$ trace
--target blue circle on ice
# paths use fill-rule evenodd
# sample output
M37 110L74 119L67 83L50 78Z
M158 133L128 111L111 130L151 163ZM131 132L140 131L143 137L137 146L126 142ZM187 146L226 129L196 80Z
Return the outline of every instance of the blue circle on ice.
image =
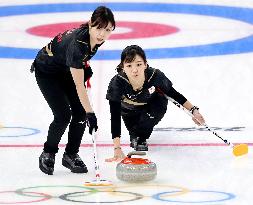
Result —
M253 23L253 9L247 8L207 5L186 4L166 3L124 3L113 2L109 3L103 3L114 12L126 11L133 12L156 12L188 14L192 14L206 16L212 16L231 19L245 22L251 24ZM168 48L161 48L145 49L148 59L175 58L195 57L208 56L212 56L253 52L253 35L251 35L246 37L234 40L224 42L202 45ZM5 6L0 7L0 17L13 16L17 16L29 14L58 13L56 12L71 12L92 11L101 4L99 3L63 3L61 4L47 4L27 5ZM0 46L0 58L32 59L36 56L38 49ZM121 50L105 50L97 52L93 59L102 60L116 60L120 59Z
M35 135L41 132L39 131L41 130L36 129L36 128L20 127L1 127L0 129L4 130L1 132L0 137L19 137ZM11 130L9 131L4 131L6 130ZM11 133L13 134L9 134L9 132Z

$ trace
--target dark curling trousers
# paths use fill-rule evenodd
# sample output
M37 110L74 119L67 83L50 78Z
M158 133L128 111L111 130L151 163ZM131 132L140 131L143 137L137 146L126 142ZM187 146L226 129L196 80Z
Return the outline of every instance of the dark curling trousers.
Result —
M44 145L44 151L50 153L58 153L58 146L63 135L69 124L68 137L68 142L66 146L65 151L70 154L78 153L84 131L86 126L85 121L86 113L81 104L78 96L74 82L71 75L70 71L65 72L60 74L47 74L35 69L35 74L37 83L45 99L52 111L54 117L52 122L49 127L48 132L47 139Z
M123 110L122 115L123 120L127 129L128 129L130 137L130 139L139 137L140 141L145 140L149 138L153 131L154 126L158 124L164 116L166 112L167 108L168 100L161 96L157 96L151 101L141 109L134 111L129 111Z

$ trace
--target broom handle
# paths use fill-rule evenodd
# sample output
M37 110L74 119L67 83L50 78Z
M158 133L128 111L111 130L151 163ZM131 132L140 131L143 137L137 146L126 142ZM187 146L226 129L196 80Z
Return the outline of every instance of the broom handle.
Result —
M92 130L92 138L93 150L93 154L95 166L95 173L96 181L100 181L100 170L98 161L97 152L96 139L95 134L95 130ZM92 106L91 91L91 87L89 82L89 78L88 80L87 85L87 93L90 99L91 106Z
M163 93L164 96L174 104L181 109L190 116L196 120L209 131L213 133L211 134L213 134L219 138L226 144L232 147L234 147L234 145L226 139L224 139L216 132L205 123L202 123L196 118L195 117L192 113L176 101L172 98L171 98L165 94Z
M98 160L97 153L96 138L95 134L95 130L92 130L92 139L93 147L93 151L95 166L95 173L96 181L98 182L102 181L100 179L100 170ZM92 107L92 100L91 91L91 87L90 78L88 78L86 83L87 89L87 93L90 100L91 105ZM89 62L85 61L85 68L86 70L89 66Z
M95 169L96 181L100 181L100 173L98 160L97 153L97 149L95 136L95 132L93 129L92 133L92 137L93 149L94 160L95 164Z

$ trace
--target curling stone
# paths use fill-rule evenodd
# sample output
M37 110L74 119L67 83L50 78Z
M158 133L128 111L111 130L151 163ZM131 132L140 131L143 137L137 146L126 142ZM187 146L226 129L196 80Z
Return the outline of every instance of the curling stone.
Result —
M140 158L132 158L132 155L146 155L146 153L144 152L138 152L134 151L129 153L126 158L121 161L121 162L117 164L116 169L116 174L117 178L123 181L132 182L140 182L152 180L156 177L157 173L157 168L155 163L150 161L151 160Z

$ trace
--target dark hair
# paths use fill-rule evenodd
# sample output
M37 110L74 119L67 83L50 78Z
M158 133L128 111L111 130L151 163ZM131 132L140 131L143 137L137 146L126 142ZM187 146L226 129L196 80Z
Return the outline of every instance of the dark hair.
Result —
M106 28L108 26L109 22L112 24L114 30L116 25L115 22L114 16L111 10L108 8L104 6L100 6L96 8L91 17L91 26L94 27L98 26L98 28Z
M119 65L118 65L116 69L118 73L119 72L122 71L123 67L123 63L129 63L135 60L136 55L138 55L142 58L145 63L147 62L145 53L144 51L140 46L136 45L132 45L128 46L122 51L121 56L121 61Z

